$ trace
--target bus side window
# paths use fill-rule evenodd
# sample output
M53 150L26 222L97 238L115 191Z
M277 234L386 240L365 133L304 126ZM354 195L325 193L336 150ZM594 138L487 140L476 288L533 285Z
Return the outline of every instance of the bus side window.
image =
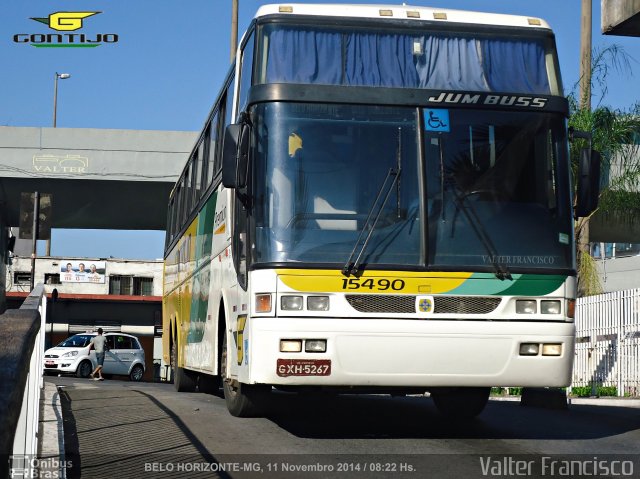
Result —
M254 34L252 33L244 46L242 56L242 60L238 99L239 97L238 106L238 111L244 111L247 103L249 91L252 84L252 74L254 45Z
M209 144L209 150L207 170L206 187L210 185L218 170L220 162L219 159L219 154L217 146L217 142L219 129L219 114L217 111L210 123Z
M235 84L235 79L232 80L228 87L226 92L225 107L224 115L225 117L225 121L224 125L225 127L232 123L235 119L235 115L232 107L233 105L234 88Z

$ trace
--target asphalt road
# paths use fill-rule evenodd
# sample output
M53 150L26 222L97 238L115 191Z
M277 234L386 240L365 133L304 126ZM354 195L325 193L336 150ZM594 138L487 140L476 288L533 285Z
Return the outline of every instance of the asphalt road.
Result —
M456 424L439 415L429 398L419 396L401 397L377 396L308 396L284 393L274 393L272 412L265 418L235 418L228 413L222 396L197 393L175 393L172 385L110 380L102 382L57 377L46 379L62 387L66 458L74 464L68 471L68 477L409 477L465 478L486 477L640 477L640 409L621 399L620 406L598 405L597 399L562 410L521 407L518 401L491 400L483 413L470 423Z

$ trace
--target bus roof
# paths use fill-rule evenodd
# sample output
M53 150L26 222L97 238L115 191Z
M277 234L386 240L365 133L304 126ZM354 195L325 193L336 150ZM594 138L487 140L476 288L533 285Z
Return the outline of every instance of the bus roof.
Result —
M256 14L256 18L277 14L308 15L339 17L403 19L409 19L419 21L431 21L475 24L550 29L548 23L540 18L501 14L446 9L426 7L418 7L406 5L360 5L338 4L303 4L287 3L265 5L259 8Z

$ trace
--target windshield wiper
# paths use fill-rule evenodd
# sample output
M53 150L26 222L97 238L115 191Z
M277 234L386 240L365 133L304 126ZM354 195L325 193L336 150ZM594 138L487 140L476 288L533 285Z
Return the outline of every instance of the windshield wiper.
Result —
M401 169L398 164L397 169L390 168L378 192L377 196L370 209L364 225L342 270L342 274L348 277L351 274L358 275L361 259L381 215L389 198L394 186L399 180ZM352 263L352 260L368 227L370 228L367 235L361 246L355 262ZM384 199L377 208L377 206L384 193ZM376 207L377 211L372 221ZM392 180L387 187L390 178Z
M455 201L457 206L463 213L489 255L489 258L495 270L495 276L501 280L507 279L511 280L513 279L506 265L498 261L499 256L495 247L482 224L475 210L471 205L465 207L465 201L469 195L458 195L454 188ZM455 223L455 214L454 221Z

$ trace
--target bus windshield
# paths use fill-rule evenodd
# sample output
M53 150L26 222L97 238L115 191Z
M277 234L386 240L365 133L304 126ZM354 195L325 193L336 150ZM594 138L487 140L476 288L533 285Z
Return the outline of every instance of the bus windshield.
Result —
M253 163L254 233L253 263L303 263L342 267L348 259L378 195L389 195L363 254L363 266L388 268L398 266L462 270L493 271L499 266L519 271L540 268L573 269L572 235L569 194L563 185L568 184L565 129L562 115L537 112L512 112L464 109L436 110L400 107L274 103L256 105L253 116L256 147ZM391 170L402 172L396 182L384 184Z
M291 83L450 90L547 94L561 95L562 88L556 68L555 51L552 38L540 35L530 36L476 32L394 29L386 25L381 28L309 26L278 24L270 24L262 26L262 65L258 68L257 83Z

